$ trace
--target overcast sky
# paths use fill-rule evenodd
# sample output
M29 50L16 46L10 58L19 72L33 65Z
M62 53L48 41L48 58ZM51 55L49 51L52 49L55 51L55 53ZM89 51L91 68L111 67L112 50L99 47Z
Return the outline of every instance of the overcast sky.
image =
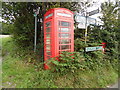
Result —
M100 8L101 3L108 1L108 0L90 0L91 1L97 2L90 8L87 9L88 12L92 11L97 9ZM101 16L102 14L99 13L98 14L93 15L89 17L95 18L97 21L100 21L100 19L98 17ZM115 2L115 0L109 0L113 2ZM0 21L2 21L2 18L0 17ZM87 1L87 0L83 0L83 1ZM82 1L82 0L81 0Z
M88 12L95 10L99 8L100 9L101 2L102 3L109 1L109 0L91 0L95 2L97 2L92 6L94 7L88 8ZM98 17L103 15L99 13L91 16L89 17L95 18L97 21L101 21ZM114 3L116 1L114 0L110 0L110 1Z

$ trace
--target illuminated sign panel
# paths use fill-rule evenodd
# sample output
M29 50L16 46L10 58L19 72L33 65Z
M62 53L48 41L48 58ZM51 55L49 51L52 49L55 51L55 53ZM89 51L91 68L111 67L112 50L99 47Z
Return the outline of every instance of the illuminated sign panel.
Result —
M58 17L59 16L71 17L71 15L70 14L62 13L57 13Z
M52 12L51 14L50 14L45 17L46 19L54 15L53 14Z

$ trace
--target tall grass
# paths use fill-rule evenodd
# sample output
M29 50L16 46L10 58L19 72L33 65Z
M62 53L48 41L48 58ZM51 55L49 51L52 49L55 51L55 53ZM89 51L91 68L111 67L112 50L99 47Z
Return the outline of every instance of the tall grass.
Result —
M2 50L3 52L2 57L3 55L2 66L2 72L3 70L2 77L2 87L5 88L104 88L109 84L111 84L115 82L118 76L114 69L109 65L106 67L101 68L95 71L89 70L81 71L83 70L78 70L78 71L74 73L70 72L66 74L61 75L61 73L57 72L53 72L49 70L44 70L43 67L43 63L36 60L35 56L31 54L25 54L21 55L20 51L19 53L19 48L17 48L12 39L12 38L8 37L10 38L4 38L2 44L3 49Z

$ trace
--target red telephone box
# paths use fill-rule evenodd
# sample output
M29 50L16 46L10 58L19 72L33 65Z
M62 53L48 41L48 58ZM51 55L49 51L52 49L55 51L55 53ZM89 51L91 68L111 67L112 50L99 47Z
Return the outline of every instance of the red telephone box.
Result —
M44 61L48 60L53 57L59 56L59 55L62 51L66 51L73 52L74 50L74 25L73 12L65 8L54 8L49 10L45 13L44 18ZM45 64L44 63L44 68L47 69L49 69L49 67Z

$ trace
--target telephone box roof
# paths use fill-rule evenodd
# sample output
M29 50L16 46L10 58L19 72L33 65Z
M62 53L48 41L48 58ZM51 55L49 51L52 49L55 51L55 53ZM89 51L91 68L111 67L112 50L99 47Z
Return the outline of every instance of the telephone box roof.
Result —
M68 9L64 8L51 8L53 9L49 9L45 14L46 15L48 13L53 12L59 10L65 10L70 12L68 13L75 14L73 12Z

